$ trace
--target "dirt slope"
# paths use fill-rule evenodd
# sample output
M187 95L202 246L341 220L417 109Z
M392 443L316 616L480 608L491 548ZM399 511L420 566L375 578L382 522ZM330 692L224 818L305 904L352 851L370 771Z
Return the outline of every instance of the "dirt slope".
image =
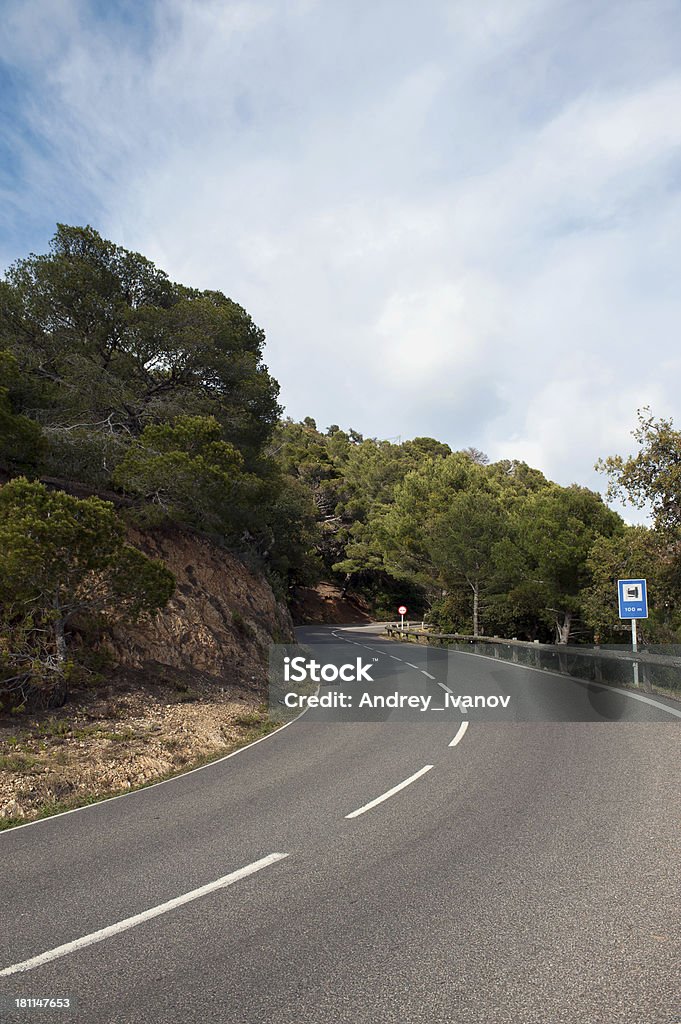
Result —
M328 582L323 582L313 587L298 587L294 592L292 610L294 622L298 625L321 623L338 624L357 624L370 622L371 618L367 606L360 598L350 595L343 595L341 588Z

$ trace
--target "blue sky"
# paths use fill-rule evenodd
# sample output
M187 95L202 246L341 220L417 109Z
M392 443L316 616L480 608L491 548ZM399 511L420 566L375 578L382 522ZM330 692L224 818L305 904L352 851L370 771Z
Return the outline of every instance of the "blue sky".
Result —
M267 335L266 361L281 384L286 413L385 437L434 435L457 447L476 445L491 456L524 458L558 481L604 488L592 465L599 456L631 450L637 407L678 420L681 298L675 275L681 262L681 6L667 1L429 0L302 0L86 2L82 0L3 0L0 33L0 267L32 251L45 251L56 223L92 224L106 236L153 259L177 281L222 290L246 307Z

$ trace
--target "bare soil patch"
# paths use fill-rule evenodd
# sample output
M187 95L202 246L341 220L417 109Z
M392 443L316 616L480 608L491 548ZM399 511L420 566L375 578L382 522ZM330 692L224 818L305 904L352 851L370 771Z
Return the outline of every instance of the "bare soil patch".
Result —
M168 679L141 679L129 671L125 679L98 692L86 691L76 692L64 707L30 715L0 716L0 827L6 827L148 784L218 757L271 730L260 690L217 686L213 677L201 681L196 674L174 674Z
M295 625L320 624L359 624L372 622L372 618L367 604L359 597L343 593L340 587L328 582L322 582L313 587L297 587L293 595L292 614Z

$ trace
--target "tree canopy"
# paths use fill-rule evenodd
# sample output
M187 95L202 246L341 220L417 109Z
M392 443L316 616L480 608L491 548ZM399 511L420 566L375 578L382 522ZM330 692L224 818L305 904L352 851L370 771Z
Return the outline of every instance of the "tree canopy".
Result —
M50 491L41 483L18 477L0 488L0 682L0 691L22 702L34 687L41 685L49 695L64 684L68 651L68 629L75 617L84 613L133 620L164 607L173 592L175 579L166 567L125 542L125 528L111 504L95 497L80 500L61 491Z
M201 291L174 283L149 260L102 238L94 229L59 225L47 255L31 255L9 267L0 297L0 342L12 350L33 388L26 411L39 422L56 428L81 422L92 430L106 424L111 432L138 436L147 425L183 414L215 416L223 428L225 438L255 457L270 435L280 411L277 402L278 386L262 363L264 335L241 306L217 290Z
M0 419L0 465L9 475L28 470L54 478L80 481L100 490L119 490L130 497L140 523L176 522L210 533L220 542L261 559L276 584L286 590L299 575L290 555L310 533L308 507L292 490L286 473L269 453L279 415L278 386L262 362L264 334L240 305L217 290L200 290L175 283L148 259L102 238L94 228L59 225L47 255L32 254L12 264L0 286ZM286 509L287 535L273 523ZM307 550L301 557L307 576L314 559Z

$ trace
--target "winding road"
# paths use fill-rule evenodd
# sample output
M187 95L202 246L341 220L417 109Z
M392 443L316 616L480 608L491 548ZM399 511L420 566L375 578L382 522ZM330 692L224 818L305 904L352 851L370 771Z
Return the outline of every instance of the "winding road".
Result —
M61 1021L166 1024L379 1024L680 1024L679 979L680 706L661 699L611 691L491 659L391 642L373 628L305 627L298 636L335 665L360 656L373 665L372 693L430 696L428 711L373 710L369 713L308 711L285 728L215 763L156 786L0 834L0 1021ZM510 695L507 709L444 707L448 694ZM69 1008L18 1006L16 1000L70 999Z

